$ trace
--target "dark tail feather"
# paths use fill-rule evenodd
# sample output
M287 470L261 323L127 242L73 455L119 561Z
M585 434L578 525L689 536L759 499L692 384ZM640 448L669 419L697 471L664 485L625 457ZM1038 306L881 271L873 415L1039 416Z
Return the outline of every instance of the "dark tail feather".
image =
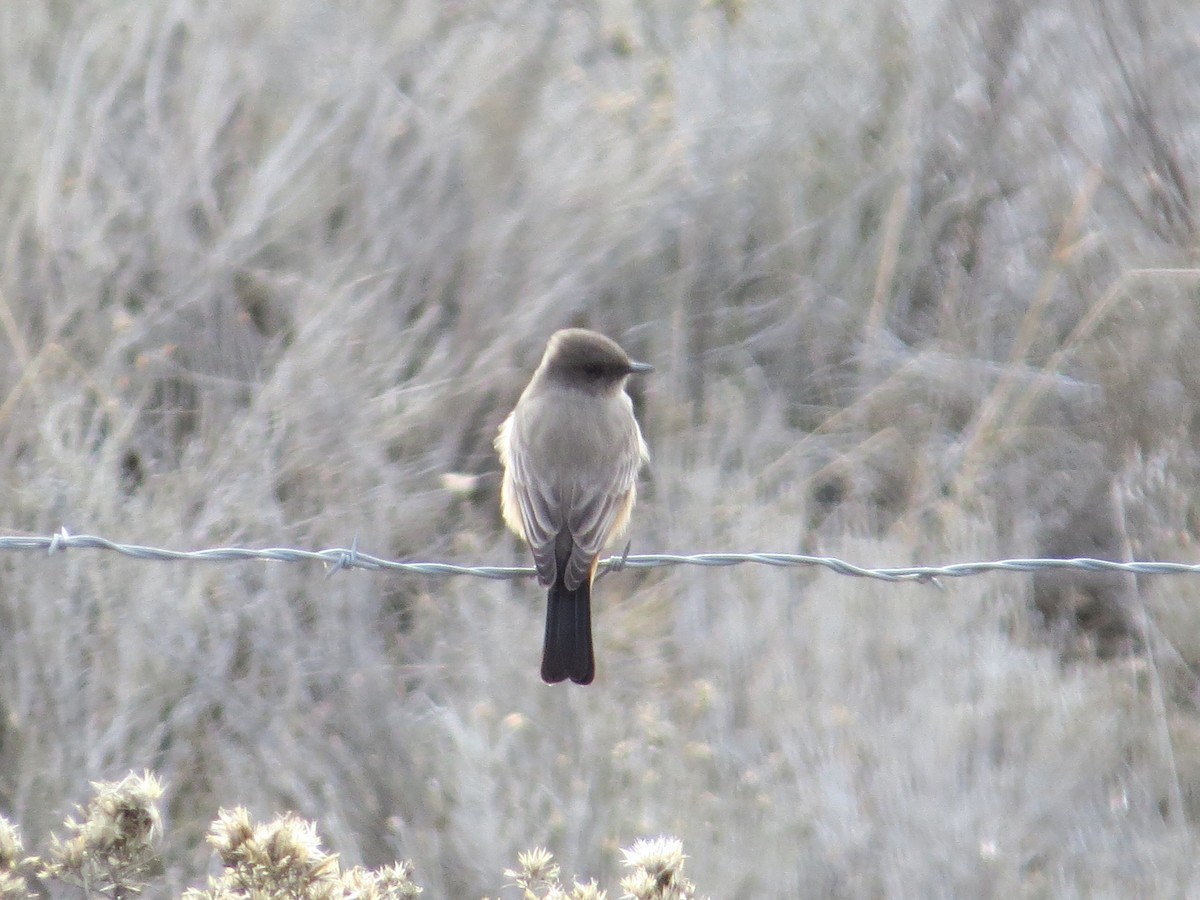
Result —
M583 582L574 591L568 590L562 582L561 568L558 578L549 591L541 675L546 683L556 683L568 679L580 685L590 684L594 677L594 663L590 609L590 579Z

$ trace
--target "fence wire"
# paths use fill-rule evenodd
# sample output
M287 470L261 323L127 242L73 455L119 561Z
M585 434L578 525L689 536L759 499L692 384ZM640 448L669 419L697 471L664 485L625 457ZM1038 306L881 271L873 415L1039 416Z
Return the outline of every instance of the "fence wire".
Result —
M1144 575L1200 574L1200 564L1169 562L1119 562L1090 558L1053 559L1022 558L928 566L864 567L832 557L767 552L721 553L627 555L610 557L600 562L600 572L624 569L650 569L685 565L723 567L751 564L788 568L825 568L842 575L894 582L936 583L937 579L973 576L991 572L1032 572L1048 570L1071 570L1085 572L1122 572ZM536 574L534 567L478 566L436 562L415 562L386 559L359 551L356 538L349 548L310 550L291 548L262 548L222 547L185 551L122 543L91 535L74 535L64 528L51 536L0 536L0 551L42 551L52 554L81 549L110 551L140 560L212 562L256 561L323 564L329 574L346 569L403 573L430 576L471 576L499 580L531 577Z

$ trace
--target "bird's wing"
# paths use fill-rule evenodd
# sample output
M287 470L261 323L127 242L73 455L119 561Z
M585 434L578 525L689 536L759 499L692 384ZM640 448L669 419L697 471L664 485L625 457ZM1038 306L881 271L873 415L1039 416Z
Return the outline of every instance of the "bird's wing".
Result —
M503 441L502 458L505 465L504 481L502 487L502 506L509 525L520 532L531 548L541 584L553 584L557 573L555 550L556 537L563 527L563 515L552 485L536 478L528 471L527 458L518 442L517 430L506 421L498 445Z
M576 484L566 523L573 539L573 547L564 575L564 580L568 589L573 589L590 576L593 562L611 541L620 535L626 526L636 497L636 477L642 461L640 434L635 434L638 443L622 456L621 465L604 480Z

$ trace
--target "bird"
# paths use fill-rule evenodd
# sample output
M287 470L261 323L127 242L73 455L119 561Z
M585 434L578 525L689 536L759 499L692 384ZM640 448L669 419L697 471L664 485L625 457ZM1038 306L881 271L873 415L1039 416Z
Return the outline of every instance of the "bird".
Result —
M552 334L540 363L509 416L502 423L494 443L502 464L501 509L505 524L531 547L539 583L548 589L541 676L548 685L569 679L580 686L592 683L595 673L591 623L591 592L600 553L626 531L636 499L638 473L650 456L625 388L629 377L653 371L653 366L633 360L614 340L594 331L572 327Z

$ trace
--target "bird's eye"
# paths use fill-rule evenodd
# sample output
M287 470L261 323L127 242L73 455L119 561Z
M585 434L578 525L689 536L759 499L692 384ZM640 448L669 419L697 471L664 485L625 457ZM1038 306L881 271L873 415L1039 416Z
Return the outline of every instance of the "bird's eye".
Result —
M587 376L591 378L598 379L603 378L606 374L606 368L602 364L596 363L584 365L584 371Z

